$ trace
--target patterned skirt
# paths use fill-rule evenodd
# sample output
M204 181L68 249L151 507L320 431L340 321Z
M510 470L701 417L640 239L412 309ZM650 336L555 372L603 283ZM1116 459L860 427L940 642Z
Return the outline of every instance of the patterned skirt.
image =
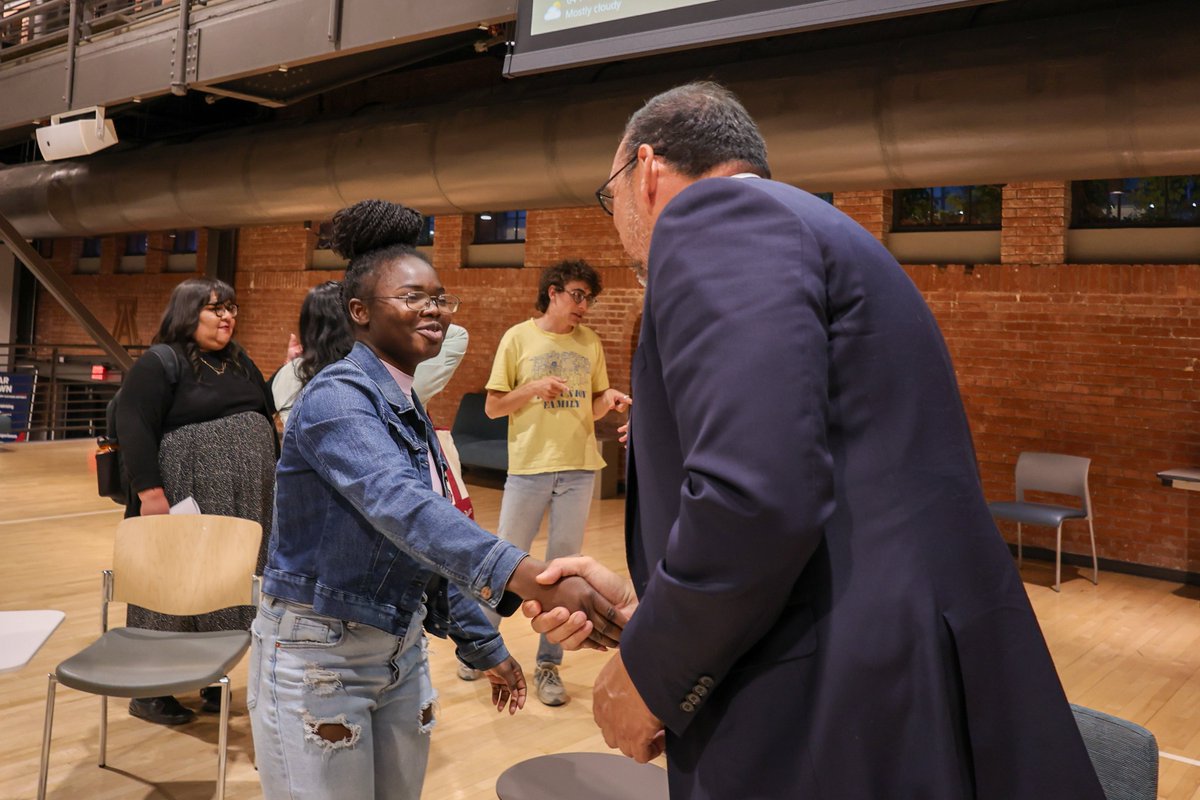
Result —
M206 422L185 426L165 434L159 447L159 465L167 501L173 505L190 496L194 498L202 513L236 517L259 522L263 530L256 572L262 574L272 522L275 466L275 433L271 422L260 412L244 412ZM167 631L205 631L249 629L256 610L250 605L233 607L197 616L167 615L130 605L127 611L127 626Z

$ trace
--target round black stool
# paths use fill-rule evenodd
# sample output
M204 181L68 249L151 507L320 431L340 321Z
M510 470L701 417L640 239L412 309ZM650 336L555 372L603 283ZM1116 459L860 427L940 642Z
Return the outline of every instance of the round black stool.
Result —
M579 752L540 756L517 763L503 772L497 780L496 789L499 800L638 800L667 800L669 794L666 770L651 764L639 764L623 756L613 754Z

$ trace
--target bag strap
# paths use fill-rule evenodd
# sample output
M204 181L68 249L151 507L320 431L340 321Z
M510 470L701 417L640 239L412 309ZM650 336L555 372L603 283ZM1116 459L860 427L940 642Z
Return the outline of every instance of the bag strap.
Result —
M173 347L164 343L158 343L151 346L147 351L154 353L161 363L163 367L169 384L173 386L179 382L179 366L178 355Z

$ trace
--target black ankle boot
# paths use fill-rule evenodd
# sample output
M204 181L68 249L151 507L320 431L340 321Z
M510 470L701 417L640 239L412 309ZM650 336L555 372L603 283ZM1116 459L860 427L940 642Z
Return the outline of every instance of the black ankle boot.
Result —
M221 709L221 688L211 686L200 689L200 696L203 702L201 710L210 713L219 713Z
M195 713L181 704L174 696L161 696L163 697L139 698L131 699L129 706L129 713L135 717L152 723L166 725L181 725L192 721L195 717Z

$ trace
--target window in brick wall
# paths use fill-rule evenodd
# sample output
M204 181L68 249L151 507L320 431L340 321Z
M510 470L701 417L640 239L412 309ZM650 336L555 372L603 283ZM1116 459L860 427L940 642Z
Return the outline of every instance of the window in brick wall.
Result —
M129 256L142 256L146 255L148 247L148 235L145 233L136 233L125 236L124 255Z
M819 192L814 194L814 196L830 204L834 204L834 192Z
M189 230L175 230L170 234L171 244L171 253L176 254L192 254L197 253L198 231L194 229Z
M474 244L521 243L525 242L526 224L526 212L522 210L513 211L495 212L480 214L475 216L475 231Z
M99 258L101 255L101 237L85 237L82 242L81 258Z
M432 246L434 243L435 227L435 218L432 216L425 217L422 229L417 241L417 246Z
M316 250L332 250L332 245L333 225L332 221L324 221L319 224L317 235Z
M1151 227L1187 227L1200 226L1200 175L1183 175L1120 179L1076 181L1072 183L1072 228Z
M37 253L45 259L50 259L53 257L54 245L54 239L39 238L32 241L33 245Z
M902 190L895 191L893 197L893 230L929 231L952 230L995 230L1001 227L1002 186L997 184L934 187Z

